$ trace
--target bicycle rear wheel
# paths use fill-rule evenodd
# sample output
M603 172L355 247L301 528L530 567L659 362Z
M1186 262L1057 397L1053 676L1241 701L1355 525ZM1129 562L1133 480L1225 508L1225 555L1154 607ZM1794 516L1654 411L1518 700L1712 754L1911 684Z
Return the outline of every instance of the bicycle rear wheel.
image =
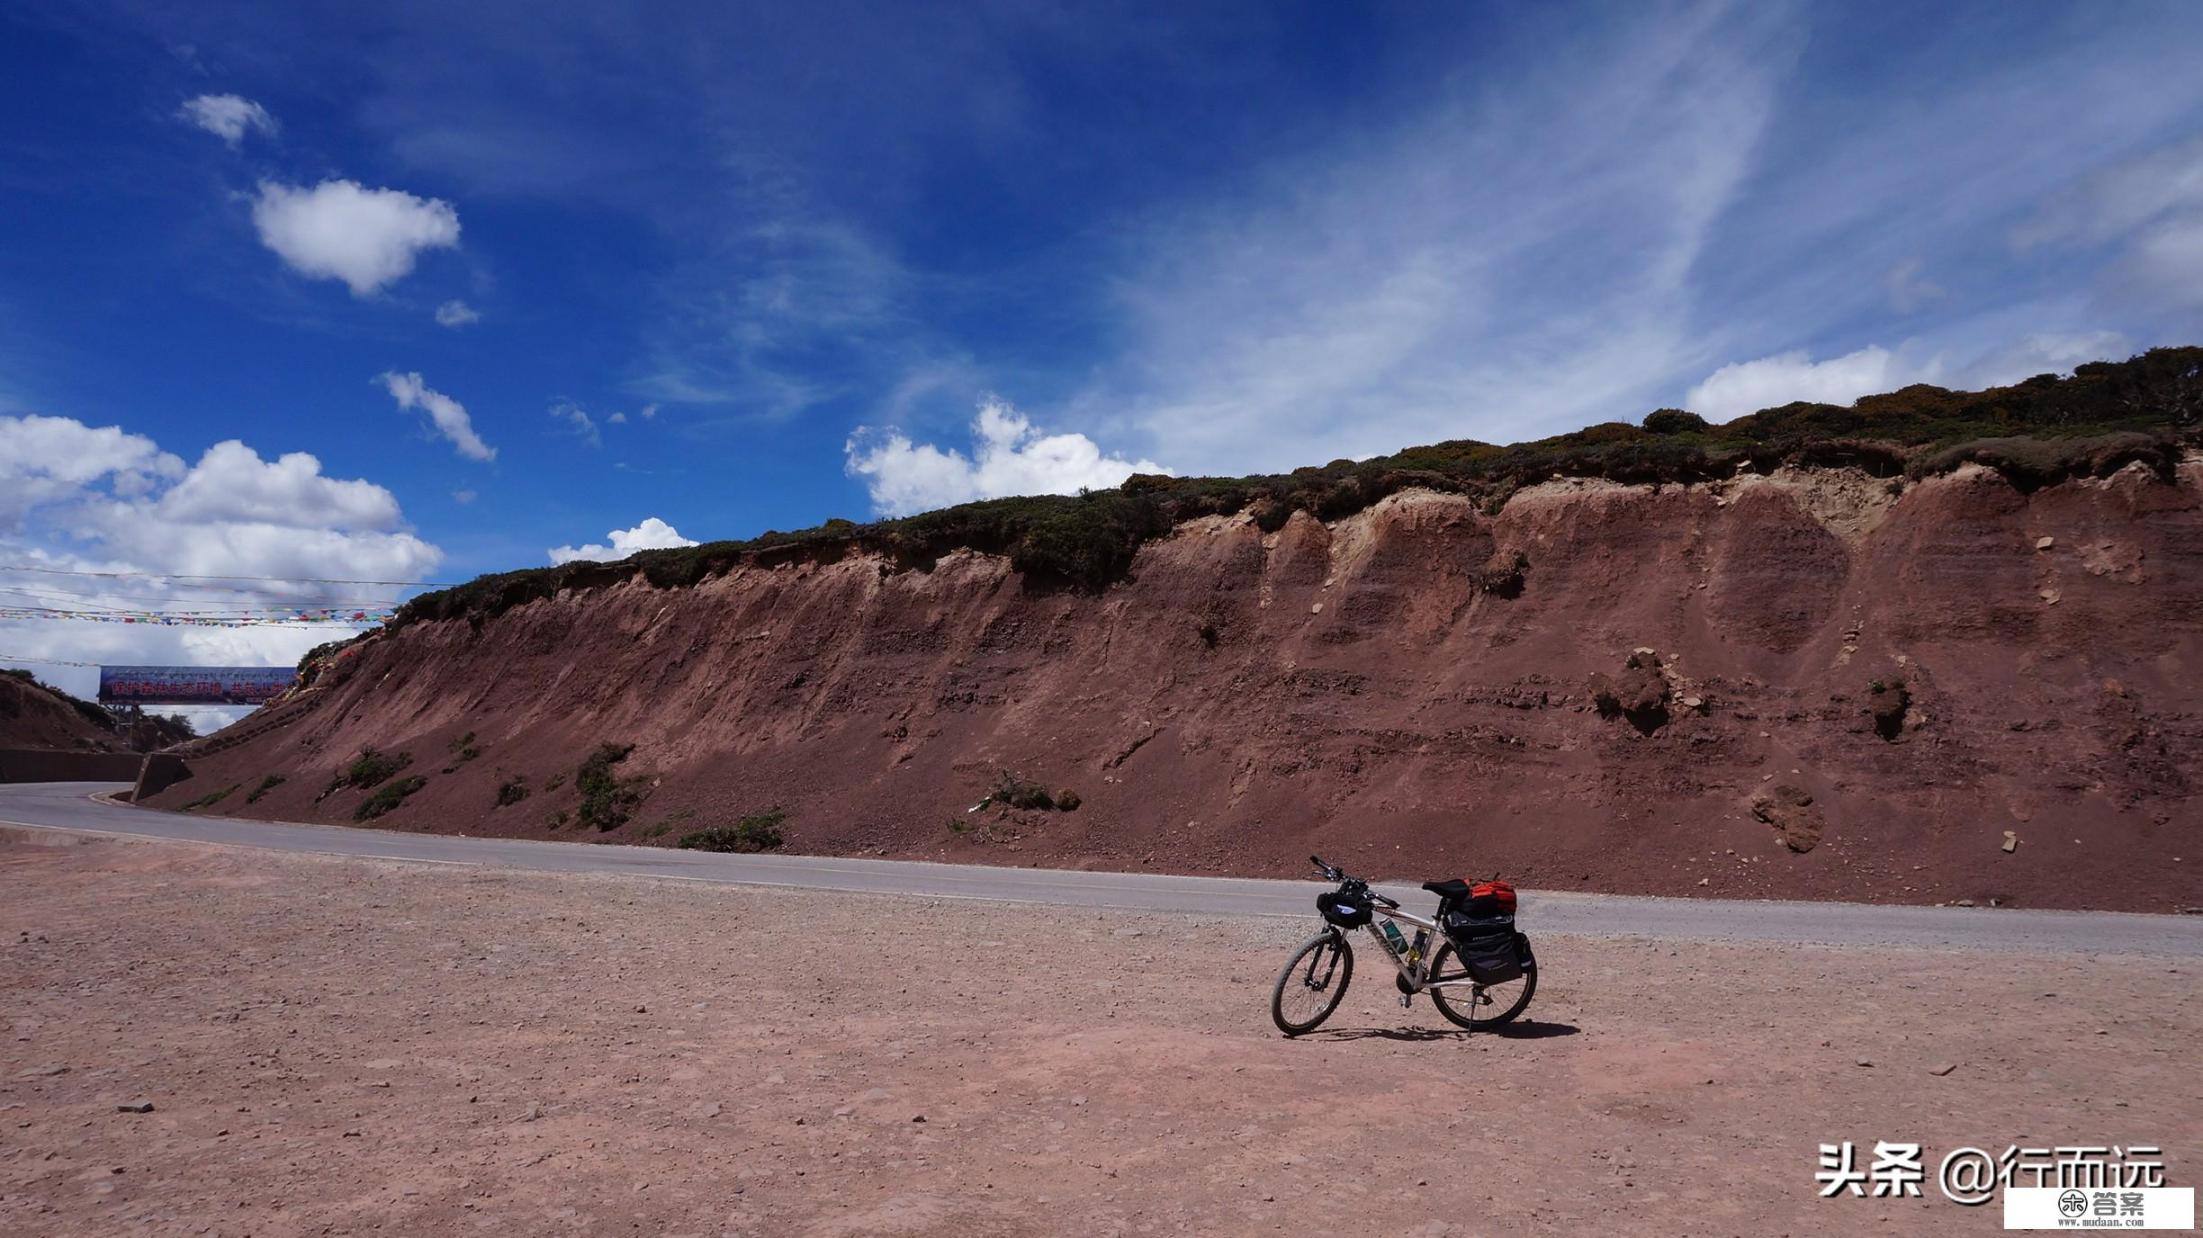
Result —
M1525 958L1526 966L1518 979L1499 984L1472 987L1467 983L1472 979L1450 942L1441 945L1432 961L1431 982L1459 982L1463 987L1429 988L1433 1004L1444 1017L1456 1025L1473 1030L1497 1028L1515 1020L1529 1004L1536 988L1537 972L1533 959Z
M1302 944L1280 972L1273 991L1272 1014L1276 1026L1288 1036L1295 1036L1317 1029L1333 1012L1342 1000L1353 974L1353 953L1343 934L1328 928Z

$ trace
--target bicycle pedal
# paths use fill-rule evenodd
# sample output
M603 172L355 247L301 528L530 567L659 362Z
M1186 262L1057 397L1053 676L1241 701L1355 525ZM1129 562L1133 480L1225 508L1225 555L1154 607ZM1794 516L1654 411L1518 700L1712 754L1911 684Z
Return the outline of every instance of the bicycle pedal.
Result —
M1412 1005L1412 994L1402 994L1399 999L1401 1005L1403 1009L1409 1009Z

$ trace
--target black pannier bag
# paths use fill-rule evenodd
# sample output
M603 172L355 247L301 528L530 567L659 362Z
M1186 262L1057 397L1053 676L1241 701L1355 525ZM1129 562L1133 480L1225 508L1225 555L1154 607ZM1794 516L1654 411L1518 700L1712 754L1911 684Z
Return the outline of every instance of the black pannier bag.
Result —
M1507 983L1523 976L1523 954L1517 933L1508 928L1494 932L1486 932L1481 935L1455 939L1456 950L1472 979L1478 983L1488 985Z

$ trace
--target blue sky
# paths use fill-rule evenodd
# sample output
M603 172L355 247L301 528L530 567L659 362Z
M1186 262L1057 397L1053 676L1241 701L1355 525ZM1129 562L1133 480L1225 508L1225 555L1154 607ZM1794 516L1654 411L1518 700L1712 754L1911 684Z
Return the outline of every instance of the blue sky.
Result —
M0 18L0 419L0 559L149 570L441 580L673 539L733 537L999 494L1112 483L1132 467L1227 473L1281 469L1460 436L1509 441L1684 403L1718 418L1798 397L1839 400L1917 380L1974 386L2203 336L2203 5L882 4L191 3L13 5ZM190 661L279 659L314 633L89 638L74 625L0 621L0 657L74 650Z

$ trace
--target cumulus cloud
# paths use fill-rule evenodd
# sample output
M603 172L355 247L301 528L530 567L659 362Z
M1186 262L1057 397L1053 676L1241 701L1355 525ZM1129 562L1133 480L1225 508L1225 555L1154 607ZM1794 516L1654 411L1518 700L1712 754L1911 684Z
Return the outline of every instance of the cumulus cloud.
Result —
M387 489L363 480L340 480L323 476L316 456L296 451L267 462L242 441L228 440L211 446L179 482L160 496L154 507L163 518L179 524L254 523L293 529L330 528L384 530L396 528L401 519L396 499Z
M1882 346L1870 346L1816 363L1801 349L1749 361L1724 365L1690 391L1685 406L1714 421L1725 421L1752 412L1798 400L1846 406L1861 396L1891 390L1917 382L1930 382L1939 377L1939 364L1911 364Z
M358 297L369 296L412 272L421 251L458 246L460 230L457 212L447 201L424 199L394 189L368 189L353 181L331 179L309 189L263 181L253 207L253 217L261 242L293 269L308 277L339 279Z
M495 460L496 449L487 445L473 430L469 414L459 402L427 386L419 372L398 373L393 371L380 374L376 380L384 386L402 409L419 409L427 414L438 433L451 442L462 456L481 461Z
M1875 345L1817 362L1801 349L1720 367L1688 392L1686 407L1717 422L1797 401L1849 405L1862 396L1892 391L1917 382L1968 389L2009 384L2037 374L2069 371L2084 361L2124 357L2131 349L2127 339L2115 333L2098 331L2067 334L2036 334L1954 365L1941 353L1917 355L1910 349L1893 350Z
M9 602L84 610L226 609L257 604L338 605L363 609L395 602L399 590L387 587L317 585L317 579L418 580L438 566L442 552L407 529L394 495L369 481L328 477L315 457L299 452L266 459L241 441L217 442L189 466L145 436L51 416L0 416L0 554L7 562L69 572L139 573L249 578L220 583L21 573L0 578ZM53 657L85 662L175 664L288 664L332 634L328 627L228 629L36 619L0 619L0 647L26 659ZM96 671L39 666L40 674L82 696L96 690Z
M277 123L270 113L258 103L233 94L210 94L195 97L185 102L178 113L181 118L220 138L235 150L250 131L273 137L278 130Z
M900 431L861 427L845 444L846 472L864 479L875 510L883 515L903 515L978 499L1049 493L1064 494L1116 486L1134 472L1171 474L1169 468L1145 459L1135 461L1105 454L1093 440L1080 433L1044 434L1005 401L991 397L982 401L971 425L972 453L914 442Z
M17 530L33 508L74 498L89 484L104 480L119 494L136 495L150 491L161 479L173 480L185 475L183 460L160 450L152 440L114 426L95 428L69 418L28 415L0 417L0 494L0 533Z
M613 530L608 533L609 545L597 544L555 547L548 551L549 560L554 565L577 561L609 562L623 559L641 550L684 547L698 545L697 541L685 537L675 528L661 519L653 516L626 530Z
M435 321L440 325L451 328L455 328L473 324L480 320L480 314L462 300L453 299L445 302L438 306L434 314Z
M593 448L602 448L601 432L593 419L582 407L573 403L563 401L552 406L548 411L553 419L564 422L581 441Z

